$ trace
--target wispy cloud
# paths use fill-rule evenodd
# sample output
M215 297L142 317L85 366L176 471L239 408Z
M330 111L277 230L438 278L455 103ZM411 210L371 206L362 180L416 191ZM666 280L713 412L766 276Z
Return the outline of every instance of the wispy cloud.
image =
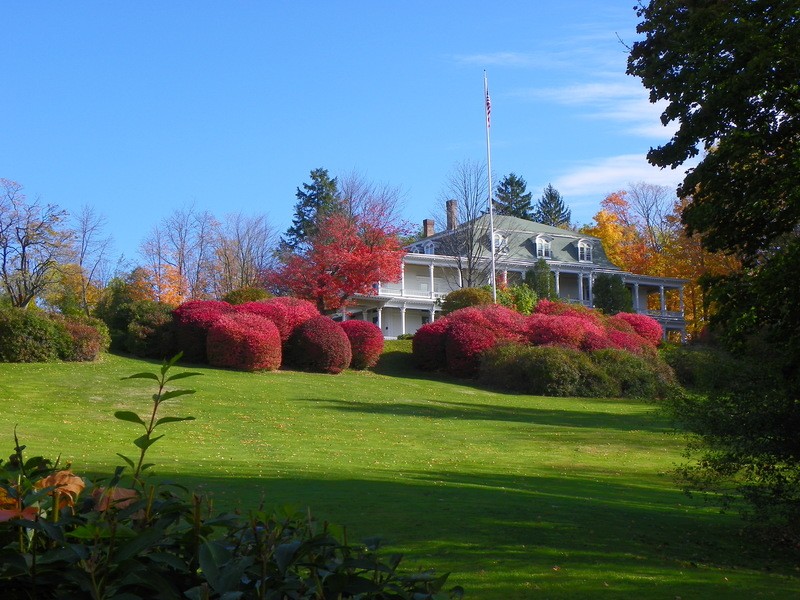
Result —
M573 167L557 178L554 184L565 196L579 196L616 191L625 188L632 182L645 181L653 184L674 187L683 179L685 169L693 165L687 165L679 169L660 169L649 164L643 154L625 154L576 163Z

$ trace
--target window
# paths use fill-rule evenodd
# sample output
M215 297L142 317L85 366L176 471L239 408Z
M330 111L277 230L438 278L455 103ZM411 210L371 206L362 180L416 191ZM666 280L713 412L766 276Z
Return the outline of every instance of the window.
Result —
M496 254L507 254L509 251L507 238L499 232L494 232L494 250ZM487 233L487 238L489 237Z
M578 258L580 262L592 262L592 246L590 242L586 240L578 240Z
M537 258L552 258L552 253L551 240L543 236L540 235L536 237L535 246L536 244L536 254Z
M428 242L424 244L424 254L432 255L435 254L435 244L432 242Z

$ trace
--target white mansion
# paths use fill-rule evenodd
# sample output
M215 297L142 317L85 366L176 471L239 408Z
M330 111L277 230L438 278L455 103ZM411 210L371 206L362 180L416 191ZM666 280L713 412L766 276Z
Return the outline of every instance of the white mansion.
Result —
M598 273L618 274L632 293L634 312L649 314L663 326L665 336L672 331L685 338L685 323L683 313L683 280L631 274L623 271L609 261L598 238L509 216L495 216L494 223L496 273L498 280L510 283L521 281L540 259L545 259L554 277L556 295L568 301L593 307L593 281ZM398 283L376 283L374 295L358 295L347 309L352 318L370 321L378 325L388 339L414 332L424 324L435 320L440 309L440 299L449 292L464 286L465 259L445 252L454 246L447 241L466 227L476 227L485 232L481 239L482 247L471 264L479 264L484 274L479 285L490 284L490 269L486 268L490 261L488 215L458 226L448 214L448 229L435 234L432 220L423 221L424 237L406 248L401 279Z

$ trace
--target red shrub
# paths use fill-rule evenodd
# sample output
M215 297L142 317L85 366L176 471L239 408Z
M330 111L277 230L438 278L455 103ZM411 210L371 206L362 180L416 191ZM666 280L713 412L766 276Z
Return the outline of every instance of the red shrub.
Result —
M179 350L183 351L183 359L188 362L207 362L206 345L207 333L211 326L222 316L233 311L234 307L227 302L215 301L202 301L195 300L185 302L172 311L173 320L175 324L176 341Z
M649 342L634 332L623 331L619 329L609 328L607 331L607 335L614 348L622 349L637 355L655 356L655 349Z
M637 334L646 340L655 347L659 345L662 341L663 333L661 325L653 318L643 314L625 313L617 313L614 318L624 321L630 325Z
M352 354L349 340L341 326L328 317L324 316L317 316L307 320L296 328L288 342L286 357L291 365L299 368L330 373L339 373L350 365Z
M412 356L415 366L420 369L432 371L446 368L445 341L449 320L445 318L441 318L435 322L426 324L416 331L412 340Z
M448 327L445 339L445 350L447 369L451 374L462 377L473 377L478 373L481 359L481 353L495 346L500 340L493 331L480 324L466 320L457 320Z
M209 329L207 337L207 352L209 364L216 366L234 368L249 371L278 369L281 363L281 341L277 327L268 319L251 313L233 312L220 317Z
M528 317L526 335L528 342L534 345L554 345L576 349L583 349L586 345L591 346L599 343L604 336L602 328L583 316L578 316L570 314L556 315L534 313Z
M459 322L469 322L490 331L498 340L517 342L523 340L526 324L526 317L511 309L500 305L479 305L456 310L447 316L448 322L452 324Z
M541 299L534 310L534 315L536 313L556 316L567 315L588 320L598 326L603 326L603 315L598 311L591 309L579 304L571 304L564 302L556 302L545 299Z
M64 325L71 339L70 350L66 355L64 360L73 361L92 361L96 360L103 349L103 341L102 336L98 329L89 324L68 319L64 321Z
M280 333L281 339L284 344L288 341L297 326L312 318L321 315L314 304L308 301L290 297L277 297L267 300L248 302L239 305L235 308L240 311L253 313L270 319L277 326Z
M383 350L384 340L380 327L370 322L359 320L351 320L340 323L349 340L352 354L351 368L358 369L363 369L375 366L378 361Z

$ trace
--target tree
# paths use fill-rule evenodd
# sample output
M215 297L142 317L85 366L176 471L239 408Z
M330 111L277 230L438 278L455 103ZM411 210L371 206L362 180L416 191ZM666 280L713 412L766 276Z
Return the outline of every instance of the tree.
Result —
M532 270L527 272L524 279L525 284L533 290L539 300L543 299L556 300L558 297L555 291L555 281L554 276L546 260L542 258L537 261Z
M501 215L506 215L528 220L533 220L533 210L531 202L532 197L532 193L526 191L526 183L524 179L516 175L512 172L501 180L496 187L494 199L496 214Z
M53 283L60 264L66 256L71 236L69 230L60 228L66 218L66 212L53 205L41 205L38 199L29 203L19 183L5 179L0 179L0 276L5 291L13 306L27 308L33 300L45 292Z
M112 237L104 235L103 230L107 223L105 217L95 212L94 208L84 205L79 213L73 217L74 245L75 262L78 268L79 282L79 304L84 315L88 317L97 300L97 290L101 289L107 280L108 255L112 242Z
M281 239L281 249L294 251L305 249L307 245L307 239L316 232L318 220L324 216L338 210L340 206L337 182L336 178L331 179L326 168L317 168L310 172L311 183L302 183L302 190L297 187L295 209L292 224Z
M565 204L562 196L550 183L543 191L543 194L534 208L532 217L535 222L562 228L569 228L571 217L571 211Z
M215 296L221 297L237 289L256 287L262 285L261 276L271 265L274 259L273 254L275 243L275 234L264 215L248 216L239 213L227 216L222 224L217 228L214 248L216 267L213 271Z
M800 39L800 21L796 2L757 0L708 1L687 3L676 0L655 0L638 6L637 14L642 20L636 30L645 37L631 47L627 72L641 78L653 101L667 101L661 120L665 125L676 121L678 129L667 144L650 150L647 158L655 166L675 168L705 150L702 160L687 173L677 192L688 201L681 216L690 233L699 235L705 249L723 251L742 260L742 270L714 280L710 290L719 305L718 327L731 347L745 353L768 376L756 386L748 382L726 393L710 392L702 408L680 415L705 444L695 471L706 483L720 477L735 484L756 509L779 509L787 538L800 536L800 447L797 443L800 405L800 306L796 301L796 278L800 268L800 186L796 185L800 156L800 61L796 60ZM768 343L752 348L754 332L766 337Z
M358 217L350 218L340 213L332 213L317 221L314 232L306 238L305 244L308 248L303 252L286 252L280 258L281 264L266 275L267 282L277 293L285 293L314 302L320 311L334 311L346 306L348 300L356 294L374 295L377 282L395 282L400 279L402 270L402 258L405 253L399 242L399 231L390 226L378 227Z
M593 287L594 307L600 309L605 313L611 315L621 312L632 312L633 308L632 296L619 275L614 275L605 273L601 273L596 276Z
M440 238L437 253L453 257L461 273L461 288L479 287L491 282L490 246L489 241L490 229L488 219L481 218L488 209L488 185L486 165L469 161L464 161L455 165L448 177L440 197L440 222L448 223L452 215L456 221L452 230ZM448 215L448 205L452 207L453 214ZM457 285L457 281L449 281L451 286ZM451 273L444 273L448 278Z

